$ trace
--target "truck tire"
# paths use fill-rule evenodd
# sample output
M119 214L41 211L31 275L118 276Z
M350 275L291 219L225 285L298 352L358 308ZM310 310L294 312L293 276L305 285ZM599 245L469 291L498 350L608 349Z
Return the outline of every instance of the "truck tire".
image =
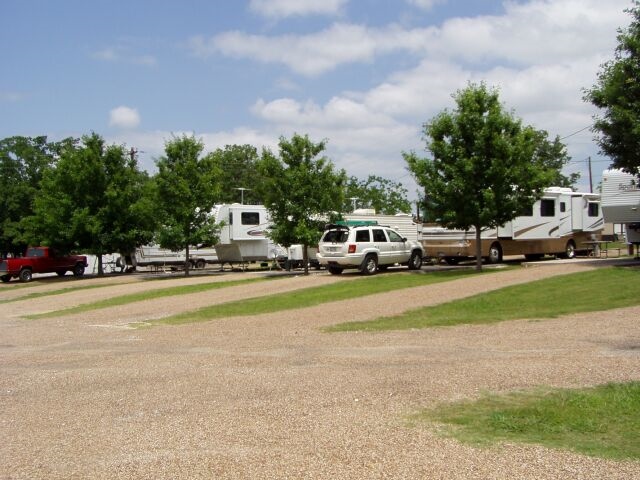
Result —
M77 264L76 264L73 270L73 275L77 277L83 276L85 269L84 265L80 263L79 263Z
M422 266L422 257L419 251L414 251L412 253L408 263L408 268L411 270L419 270Z
M365 258L360 268L360 272L364 275L372 275L377 273L378 266L378 262L377 257L373 254L368 254Z
M23 268L19 273L19 277L20 281L26 283L31 281L32 279L32 273L31 269L27 268Z

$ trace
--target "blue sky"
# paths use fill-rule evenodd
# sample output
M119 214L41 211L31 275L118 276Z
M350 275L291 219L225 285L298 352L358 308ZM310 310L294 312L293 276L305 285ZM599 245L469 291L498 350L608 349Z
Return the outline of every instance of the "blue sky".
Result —
M587 158L591 156L595 183L609 160L600 156L589 129L595 109L582 101L583 89L593 85L601 64L613 57L617 31L631 20L622 10L631 6L630 0L243 0L92 0L3 0L0 36L0 137L48 135L51 140L97 132L108 141L139 149L141 167L154 172L154 159L162 154L164 142L174 134L193 133L211 150L230 144L248 144L277 151L278 137L307 133L313 141L328 139L327 156L340 168L362 179L372 173L404 184L413 198L417 187L407 172L401 151L424 151L421 126L444 108L454 107L451 94L469 82L485 82L500 89L502 102L526 123L564 138L572 160L565 173L582 172L581 189L588 189Z

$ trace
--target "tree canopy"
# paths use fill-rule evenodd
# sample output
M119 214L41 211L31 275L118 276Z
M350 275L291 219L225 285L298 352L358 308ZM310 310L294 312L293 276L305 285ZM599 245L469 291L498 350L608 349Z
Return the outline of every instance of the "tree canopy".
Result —
M42 178L40 190L34 201L34 214L25 220L32 243L49 245L65 251L85 251L98 256L98 273L102 274L102 254L114 252L127 252L151 238L153 227L153 218L144 199L144 190L148 177L140 171L134 158L129 157L123 146L114 145L106 146L104 140L94 133L83 137L80 144L70 143L60 150L60 157L53 168L48 169Z
M156 161L158 171L154 178L156 204L159 216L162 220L157 236L157 240L161 247L177 251L186 250L185 275L189 275L190 246L202 244L216 244L220 227L211 213L220 193L220 171L211 154L203 156L204 143L193 136L172 137L165 145L165 154Z
M28 241L25 231L24 219L33 214L33 205L40 188L40 184L46 170L54 165L62 142L57 144L49 142L46 136L32 137L16 136L0 140L0 251L4 254L11 253L15 255L23 253Z
M365 180L361 180L354 176L349 177L345 190L345 202L341 211L348 212L354 209L354 203L357 208L368 208L375 209L377 213L386 214L409 213L411 210L411 205L407 198L407 189L403 187L400 183L374 175L369 175Z
M343 204L343 198L346 175L344 171L336 171L331 161L324 157L317 157L325 150L326 142L313 143L308 137L294 134L290 141L281 136L279 143L279 158L265 150L258 165L258 173L264 178L260 192L271 218L273 225L269 234L273 241L286 247L296 244L302 244L305 273L308 273L308 258L307 247L318 242L321 232L320 228L329 214L340 210Z
M632 17L632 21L628 28L618 30L618 43L613 60L602 65L595 85L587 91L584 98L600 109L601 113L595 116L593 129L598 135L597 139L601 153L610 157L615 167L640 176L640 1L634 0L632 8L626 10Z
M426 197L433 212L443 226L468 230L475 227L477 268L482 269L480 236L483 228L500 226L516 217L523 209L532 205L554 178L556 171L549 166L549 162L539 160L540 133L529 126L523 126L521 121L505 110L500 102L497 90L487 88L485 84L477 85L471 84L466 88L453 95L457 106L453 111L445 110L425 124L424 129L427 150L432 154L431 158L420 158L414 153L405 153L404 157L418 184L424 187Z
M250 145L228 145L214 151L211 155L213 164L219 173L220 193L217 203L236 203L257 204L262 203L258 193L260 180L256 167L260 157L256 148Z

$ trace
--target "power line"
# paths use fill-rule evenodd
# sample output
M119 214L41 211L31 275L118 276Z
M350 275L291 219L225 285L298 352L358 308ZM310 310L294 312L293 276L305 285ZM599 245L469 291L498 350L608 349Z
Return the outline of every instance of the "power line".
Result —
M594 125L589 125L577 131L559 139L559 140L563 140L571 137L578 134L579 133L592 127Z

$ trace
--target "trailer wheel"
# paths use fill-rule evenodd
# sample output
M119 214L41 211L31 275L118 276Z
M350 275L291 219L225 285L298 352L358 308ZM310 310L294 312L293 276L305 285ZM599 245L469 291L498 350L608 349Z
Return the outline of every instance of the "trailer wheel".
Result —
M378 261L376 256L372 254L368 254L365 258L360 268L360 272L365 275L372 275L376 273L378 268Z
M206 264L205 260L203 259L198 259L195 264L195 268L200 269L204 269Z
M487 258L489 263L494 264L501 263L503 259L503 254L501 246L498 242L494 242L489 249L489 253Z
M564 258L571 259L575 258L576 254L576 248L575 244L573 240L569 240L566 245L564 254L563 255Z
M24 282L26 283L31 281L32 279L32 272L29 268L25 268L20 271L19 276L20 281Z

